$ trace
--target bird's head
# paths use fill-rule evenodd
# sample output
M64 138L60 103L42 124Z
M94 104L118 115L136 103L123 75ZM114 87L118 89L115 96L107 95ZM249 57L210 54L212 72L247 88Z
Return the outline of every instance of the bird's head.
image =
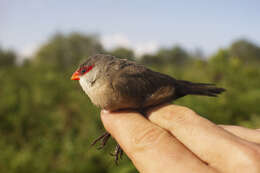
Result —
M71 77L71 80L79 80L84 79L93 80L94 76L95 78L97 74L102 68L101 66L100 68L100 62L102 62L99 57L100 57L99 53L98 55L92 56L88 58L85 62L81 64L77 70L75 71Z
M99 74L99 69L100 69L98 64L95 64L95 62L91 62L90 63L89 58L85 63L81 64L77 70L75 71L71 77L71 80L78 80L82 88L88 96L90 92L90 89L98 77L97 77L100 73Z
M87 80L92 80L97 77L107 68L109 68L108 65L111 60L115 58L109 55L99 54L98 54L88 58L85 62L81 64L77 70L75 71L71 77L71 80L80 80L84 78L89 79Z
M81 64L77 70L75 71L71 77L71 80L78 80L82 88L88 96L89 95L93 92L94 87L95 88L99 88L98 87L103 84L102 82L106 73L107 69L109 69L109 62L114 58L108 55L98 54L88 58L85 62Z

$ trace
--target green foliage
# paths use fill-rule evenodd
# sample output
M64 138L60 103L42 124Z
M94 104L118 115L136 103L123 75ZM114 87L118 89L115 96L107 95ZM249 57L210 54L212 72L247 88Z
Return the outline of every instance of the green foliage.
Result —
M167 63L172 63L177 65L181 65L185 63L189 58L189 54L185 51L187 50L185 50L179 46L175 46L171 48L162 48L157 52L157 56L161 58L162 60L163 61Z
M83 92L77 82L70 81L70 77L77 65L87 56L104 51L96 37L83 35L78 33L73 33L68 35L58 34L54 36L38 50L36 56L19 66L15 65L16 53L0 49L0 137L0 172L11 173L17 172L21 173L42 172L58 173L71 172L110 173L114 172L125 173L133 173L137 172L126 155L118 167L114 165L113 158L108 155L113 148L114 141L111 141L104 151L98 151L94 148L90 148L90 142L104 131L99 116L99 110L93 106L88 98ZM217 123L241 125L256 128L260 128L260 79L259 57L245 58L252 55L251 48L243 51L243 58L237 54L232 53L232 49L224 49L220 50L206 61L201 59L192 59L189 53L179 47L175 47L171 49L162 49L154 55L145 55L140 59L141 63L147 64L153 69L170 75L176 78L200 82L215 83L219 86L226 88L227 92L216 98L212 98L196 96L188 96L178 100L174 103L187 106L193 109L203 116ZM108 53L122 57L133 57L133 51L120 48ZM247 58L247 65L243 62Z
M149 54L147 54L143 55L141 59L139 60L142 64L152 66L158 67L159 65L161 66L165 66L169 65L173 66L177 66L181 65L181 66L185 65L189 63L191 59L190 57L191 57L186 50L179 46L175 46L171 48L163 48L159 49L157 53L153 55Z
M127 59L132 60L134 60L134 52L131 50L121 47L117 48L107 53L110 54L119 58Z
M155 55L145 54L145 56L144 54L140 60L141 63L145 65L158 66L158 64L162 64L162 59L159 59L161 58Z
M230 54L232 57L236 57L240 59L244 62L260 61L260 47L249 41L244 39L242 39L234 42L230 47Z
M0 46L0 67L12 66L15 65L16 58L16 54L13 51L9 50L3 50Z
M82 60L86 59L89 56L97 53L101 53L104 51L102 46L97 39L96 36L92 35L87 36L77 33L72 33L68 35L60 34L62 33L58 33L52 37L51 38L48 42L41 46L37 52L33 62L37 66L47 65L49 67L53 67L58 70L61 71L65 71L66 69L76 65Z

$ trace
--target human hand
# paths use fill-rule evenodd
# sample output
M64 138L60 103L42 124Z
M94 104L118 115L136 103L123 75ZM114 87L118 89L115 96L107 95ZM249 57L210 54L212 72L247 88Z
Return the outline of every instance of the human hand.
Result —
M111 113L102 111L101 116L102 121L106 129L116 140L128 156L139 171L145 173L158 173L179 172L220 173L260 173L260 130L253 130L236 126L219 126L200 116L188 108L175 105L164 105L151 109L148 113L148 119L144 118L140 113L125 111Z

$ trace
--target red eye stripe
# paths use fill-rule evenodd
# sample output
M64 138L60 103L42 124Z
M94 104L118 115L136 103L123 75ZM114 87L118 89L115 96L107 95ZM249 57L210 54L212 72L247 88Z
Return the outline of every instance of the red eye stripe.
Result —
M81 74L79 75L83 75L93 69L94 65L90 66L86 66L82 67L77 71Z

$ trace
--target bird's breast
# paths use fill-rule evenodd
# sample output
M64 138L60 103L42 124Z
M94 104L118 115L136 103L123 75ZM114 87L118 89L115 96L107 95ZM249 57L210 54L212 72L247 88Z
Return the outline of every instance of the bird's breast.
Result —
M84 91L88 96L90 98L91 102L97 106L102 108L106 107L107 104L109 104L109 95L111 96L112 94L110 90L110 88L107 84L107 83L103 81L103 82L98 80L94 82L93 81L89 81L86 79L80 79L80 81L79 81L81 86Z

